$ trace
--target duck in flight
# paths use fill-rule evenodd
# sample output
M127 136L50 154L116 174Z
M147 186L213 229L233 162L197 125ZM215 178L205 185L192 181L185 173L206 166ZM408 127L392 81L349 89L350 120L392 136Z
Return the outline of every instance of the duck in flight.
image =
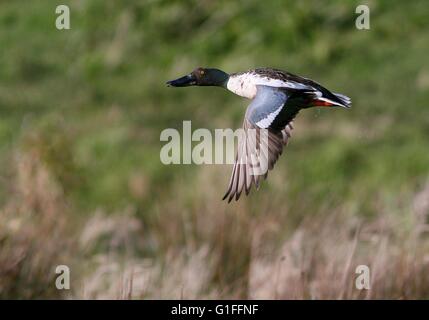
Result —
M233 199L238 200L243 191L248 195L253 184L258 188L261 179L267 177L268 171L273 169L275 163L289 140L293 127L293 121L300 110L312 107L336 107L351 108L351 99L343 94L334 93L312 80L277 69L267 68L260 68L242 72L229 74L218 69L210 68L197 68L189 74L175 80L168 81L167 85L175 87L198 86L215 86L222 87L238 95L252 100L246 111L243 126L244 137L239 140L235 161L227 191L223 198L229 202ZM254 162L256 156L265 160L267 169L260 173L256 173ZM266 139L262 138L262 131L266 134ZM256 135L249 134L256 131Z

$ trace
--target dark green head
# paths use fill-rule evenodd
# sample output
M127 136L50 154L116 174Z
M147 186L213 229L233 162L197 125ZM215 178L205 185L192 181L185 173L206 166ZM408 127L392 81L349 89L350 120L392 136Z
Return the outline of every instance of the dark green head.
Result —
M225 87L229 77L228 74L218 69L210 68L200 68L202 67L196 69L189 74L175 80L168 81L167 84L170 86L178 87L193 86L218 86Z

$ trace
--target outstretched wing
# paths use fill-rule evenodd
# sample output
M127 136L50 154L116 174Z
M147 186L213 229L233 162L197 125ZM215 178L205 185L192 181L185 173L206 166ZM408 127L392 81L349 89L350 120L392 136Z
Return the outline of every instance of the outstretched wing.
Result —
M288 103L293 100L293 96L296 91L288 89L265 86L260 85L257 90L257 94L248 107L246 111L243 127L239 140L237 152L228 188L226 193L222 199L228 198L228 203L234 198L238 200L243 191L248 194L253 184L258 188L261 179L267 177L268 171L272 169L279 156L280 156L291 135L293 119L299 111L298 105Z

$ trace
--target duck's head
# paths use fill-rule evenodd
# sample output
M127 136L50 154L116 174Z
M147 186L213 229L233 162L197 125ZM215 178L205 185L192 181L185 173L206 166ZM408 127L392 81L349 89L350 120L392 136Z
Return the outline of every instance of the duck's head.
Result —
M175 80L168 81L167 85L175 87L196 86L225 86L228 80L229 76L228 74L218 69L210 68L202 68L197 68L189 74L179 78Z

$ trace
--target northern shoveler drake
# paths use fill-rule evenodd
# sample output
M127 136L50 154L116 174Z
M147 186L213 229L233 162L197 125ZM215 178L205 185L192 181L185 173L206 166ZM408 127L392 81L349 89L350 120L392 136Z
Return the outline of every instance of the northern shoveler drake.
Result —
M342 107L347 108L351 107L351 99L343 94L334 93L312 80L277 69L267 68L260 68L243 72L229 74L218 69L210 68L197 68L189 74L175 80L168 81L167 84L174 87L199 86L217 86L222 87L238 95L252 100L246 111L243 127L245 133L250 129L258 132L265 128L268 133L267 146L268 154L266 158L269 170L271 170L289 139L293 128L293 120L301 109L313 107ZM268 171L261 175L252 175L252 167L248 164L252 161L242 161L253 157L257 152L255 146L245 134L244 142L239 144L228 188L223 200L227 198L229 203L234 198L238 200L243 190L248 194L253 184L258 188L262 177L266 178Z

